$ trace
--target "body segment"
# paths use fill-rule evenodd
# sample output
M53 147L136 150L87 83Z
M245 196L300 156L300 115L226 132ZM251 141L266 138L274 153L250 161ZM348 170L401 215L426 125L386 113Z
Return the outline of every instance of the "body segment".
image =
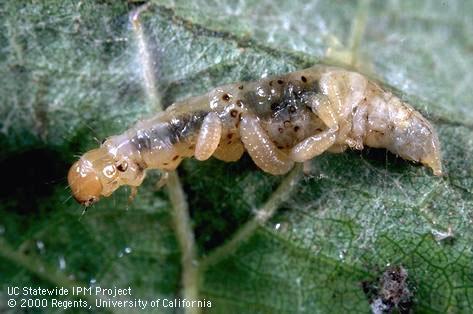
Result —
M236 83L215 88L207 94L175 103L151 119L138 122L135 126L120 135L108 138L100 147L85 154L69 171L69 183L76 199L87 206L102 196L108 196L121 185L139 186L144 178L146 169L174 170L184 158L193 157L202 161L212 156L225 161L237 161L246 150L260 169L275 175L286 174L296 162L305 162L326 151L341 152L348 147L359 150L366 146L385 148L405 159L420 162L432 169L435 175L441 175L440 148L435 130L423 116L391 93L358 73L338 68L318 65L307 69L276 77L265 78L258 81Z

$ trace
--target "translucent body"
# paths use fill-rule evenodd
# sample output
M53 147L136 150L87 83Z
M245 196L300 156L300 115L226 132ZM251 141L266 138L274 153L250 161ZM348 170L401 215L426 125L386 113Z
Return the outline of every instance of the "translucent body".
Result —
M442 174L439 142L433 127L421 114L395 96L360 74L339 68L318 65L304 70L251 82L241 82L215 88L207 94L178 102L149 120L141 121L121 135L110 137L97 149L85 154L71 168L68 179L75 198L80 202L87 205L96 201L101 196L108 196L121 185L139 186L142 182L146 169L174 170L184 158L194 156L200 160L204 160L212 156L225 161L237 161L246 150L255 162L262 170L275 175L286 174L296 162L305 162L326 151L342 152L348 147L359 150L366 146L385 148L405 159L419 162L431 168L436 176Z

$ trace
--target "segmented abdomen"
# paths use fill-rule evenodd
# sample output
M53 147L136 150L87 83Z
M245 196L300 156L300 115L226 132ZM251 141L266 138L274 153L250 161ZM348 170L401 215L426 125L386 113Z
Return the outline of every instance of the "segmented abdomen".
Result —
M174 104L151 119L138 122L135 126L120 135L110 137L97 149L87 152L72 166L68 176L69 183L76 199L87 206L94 203L102 196L108 196L121 185L140 186L145 176L145 169L154 168L165 170L174 170L184 158L194 156L199 160L205 160L212 155L225 161L237 161L246 150L253 160L262 170L275 175L286 174L296 162L305 162L327 151L342 152L348 147L361 150L364 145L385 148L406 159L420 162L432 168L435 175L442 174L439 143L433 127L421 114L359 73L333 67L315 66L311 68L276 77L267 78L252 82L230 84L215 88L207 94L182 101Z
M441 174L440 146L437 135L430 122L408 104L402 101L390 92L383 90L373 83L368 84L367 96L369 100L366 112L366 127L364 139L366 146L384 148L405 159L420 162L432 168L435 174Z
M276 77L271 77L252 82L241 82L215 88L207 94L175 103L152 119L140 122L122 135L110 138L107 142L127 154L133 154L146 168L175 169L183 158L194 156L203 161L212 155L226 161L237 161L245 150L253 149L250 153L257 164L269 166L262 169L275 174L285 173L290 166L276 170L282 162L287 165L294 161L301 161L319 154L325 150L341 152L347 148L362 149L364 145L385 148L406 159L421 162L433 168L436 175L441 173L438 139L431 125L422 115L390 93L360 74L334 67L317 66ZM251 133L261 137L269 146L259 145L267 151L258 150ZM250 123L242 123L253 129L242 137L241 122L245 119L257 119ZM313 149L308 153L302 153L300 146L295 153L296 146L303 141L307 142L302 149ZM327 120L333 119L332 126ZM321 133L323 138L315 138Z

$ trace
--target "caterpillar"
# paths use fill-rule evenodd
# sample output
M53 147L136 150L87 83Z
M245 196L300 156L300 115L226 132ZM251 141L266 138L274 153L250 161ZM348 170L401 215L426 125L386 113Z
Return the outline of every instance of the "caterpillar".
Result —
M282 175L291 170L295 163L308 161L326 151L340 153L349 148L360 150L366 146L386 149L405 159L420 163L432 169L434 175L442 175L441 155L438 137L430 122L408 104L359 73L332 66L317 65L307 69L250 82L239 82L218 87L203 95L190 98L173 104L150 119L140 121L122 134L107 138L100 147L84 154L69 170L68 179L74 198L83 205L89 206L104 196L110 196L119 186L126 185L136 189L143 182L147 169L174 170L184 158L193 157L202 161L212 157L229 162L238 160L246 150L259 169L274 175Z

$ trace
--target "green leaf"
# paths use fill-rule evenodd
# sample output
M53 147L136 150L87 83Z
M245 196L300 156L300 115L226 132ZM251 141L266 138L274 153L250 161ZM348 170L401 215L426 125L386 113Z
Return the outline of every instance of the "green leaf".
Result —
M473 94L470 89L473 74L471 3L464 1L335 1L154 1L139 17L144 42L128 19L130 13L142 4L115 1L8 1L0 5L0 146L0 160L3 182L0 197L0 311L14 313L24 309L8 307L7 286L71 287L75 285L132 288L132 294L118 299L178 299L193 289L213 306L203 311L215 313L295 313L370 312L385 293L386 280L395 269L405 270L407 303L399 306L418 312L473 312L473 229L473 161ZM122 189L85 212L70 197L65 180L67 169L79 154L97 146L96 141L125 130L128 126L176 100L203 93L218 85L301 69L327 59L340 62L347 60L388 86L432 120L441 140L446 177L437 178L426 169L379 150L322 155L312 162L312 175L302 176L298 168L286 178L270 176L257 169L248 156L236 163L186 160L178 170L190 212L192 229L186 224L186 205L177 211L180 189L177 180L165 191L154 188L159 174L151 173L132 204L127 203L128 190ZM193 309L161 307L157 309L100 309L105 312L197 312ZM156 80L154 90L145 87L142 71L148 60ZM196 247L188 252L194 260L185 261L186 251L183 240L193 230ZM68 309L47 307L36 312L87 312L80 308ZM143 42L147 43L149 59L138 49ZM104 296L88 295L84 299L91 304ZM70 295L59 300L74 300Z

